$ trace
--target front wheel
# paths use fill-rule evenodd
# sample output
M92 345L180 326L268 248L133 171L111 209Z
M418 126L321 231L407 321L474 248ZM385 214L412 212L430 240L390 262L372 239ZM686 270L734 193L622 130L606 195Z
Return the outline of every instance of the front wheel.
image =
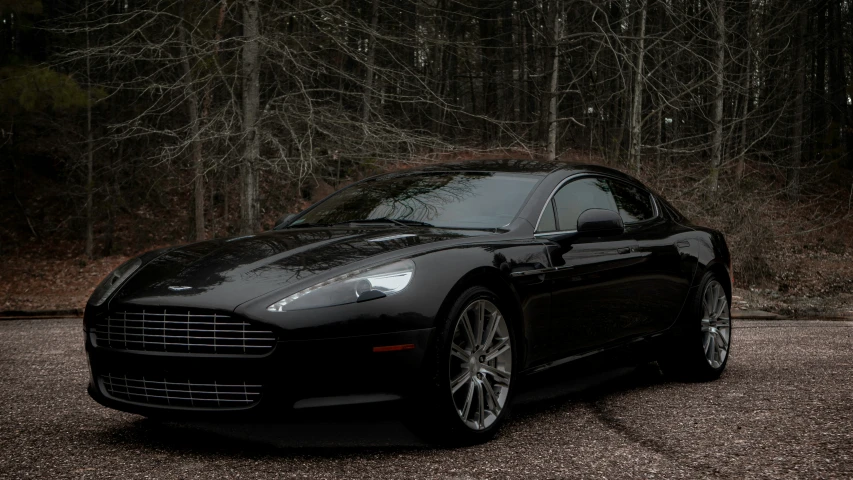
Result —
M419 409L426 414L411 427L431 441L451 446L477 444L493 438L509 413L513 384L512 373L515 362L514 335L511 324L500 307L501 302L493 292L483 287L473 287L464 292L455 302L436 340L434 355L430 360L430 382Z
M674 330L668 350L660 362L664 372L682 380L691 381L709 381L718 378L724 370L729 358L731 346L731 316L727 295L722 285L713 273L707 272L703 278L686 318Z

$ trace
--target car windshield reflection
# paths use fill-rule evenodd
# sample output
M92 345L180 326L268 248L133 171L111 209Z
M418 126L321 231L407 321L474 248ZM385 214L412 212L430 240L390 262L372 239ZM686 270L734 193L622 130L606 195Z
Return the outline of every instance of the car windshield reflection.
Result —
M361 182L340 191L297 218L282 228L293 228L305 225L322 226L363 222L432 226L443 228L499 228L508 224L515 218L528 195L541 177L532 175L495 172L430 172L426 173L392 174Z

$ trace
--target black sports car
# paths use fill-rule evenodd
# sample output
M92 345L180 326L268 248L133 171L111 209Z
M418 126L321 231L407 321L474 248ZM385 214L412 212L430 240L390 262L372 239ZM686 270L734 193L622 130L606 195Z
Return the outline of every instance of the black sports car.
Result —
M95 291L85 310L85 337L91 373L89 395L105 406L153 417L171 416L227 419L286 414L323 407L394 401L411 402L418 413L416 427L452 444L472 443L492 438L508 413L519 379L590 355L632 345L657 358L664 371L692 381L718 378L728 361L731 338L730 302L732 279L730 256L722 233L692 225L662 198L628 176L604 167L524 161L496 161L446 165L372 177L342 189L263 234L201 242L147 253L120 266Z

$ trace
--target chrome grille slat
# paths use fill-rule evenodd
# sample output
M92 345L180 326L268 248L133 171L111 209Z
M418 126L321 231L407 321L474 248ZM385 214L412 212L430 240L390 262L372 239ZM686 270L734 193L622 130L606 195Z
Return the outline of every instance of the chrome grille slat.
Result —
M167 317L172 316L183 318L210 318L215 316L219 318L229 318L228 316L221 314L216 313L214 314L203 314L181 313L172 313L164 312L166 313L138 312L115 312L116 315L142 315ZM233 323L237 325L242 323ZM214 322L206 322L211 324Z
M125 384L118 385L105 380L104 383L107 387L113 388L119 386L127 391L132 390L140 390L144 392L148 392L152 391L157 392L168 392L173 390L166 388L159 388L151 387L146 384L142 386L136 386ZM213 391L197 390L193 390L191 393L198 395L225 395L227 393L219 392L218 389ZM249 392L248 395L260 395L260 392ZM189 390L175 390L179 392L189 392ZM245 395L242 393L233 393L230 395Z
M106 382L103 384L109 389L115 390L121 388L120 394L150 397L165 398L177 398L175 393L186 393L195 394L195 400L208 400L233 401L235 399L221 398L226 395L246 397L248 395L253 397L260 395L260 392L247 392L249 393L237 392L233 393L193 391L185 390L177 391L173 391L165 389L160 389L137 387L128 387L126 388L122 385L117 385ZM142 393L130 392L131 389L143 392ZM148 392L158 392L163 394L156 395ZM173 395L167 395L170 391ZM186 399L193 398L192 395Z
M185 334L189 332L194 335L196 332L214 334L213 329L199 328L187 328L165 327L166 335L173 335L177 333ZM156 331L162 335L165 328L159 327L155 329L147 326L134 326L132 325L127 327L127 335L137 335L136 331L142 330L147 332ZM237 338L242 338L243 330L231 330L227 329L223 330L217 329L216 334L231 334ZM246 334L257 334L273 336L272 332L257 330L247 330ZM125 333L117 334L113 331L113 335L125 335ZM130 319L127 323L134 323ZM106 334L107 332L100 332Z
M273 331L218 313L203 314L191 311L182 312L171 309L154 311L144 310L137 312L127 311L113 312L95 322L93 330L95 342L99 346L123 350L199 354L262 355L273 349L277 338Z
M220 345L208 344L195 343L190 346L197 347L209 347L230 348L239 348L243 349L256 348L270 348L262 345L226 345L218 344ZM186 347L187 344L183 343L173 343L168 342L164 343L158 343L157 345L168 347L174 346L178 347ZM223 351L218 353L224 353ZM131 341L130 343L135 343Z
M213 339L213 336L198 336L176 335L161 335L145 333L132 333L127 336L136 337L149 336L161 338L175 338L198 339ZM217 341L226 340L238 340L242 341L251 340L269 340L274 337L222 337L216 336Z
M225 325L236 326L242 326L245 324L242 322L207 322L191 321L190 323L193 325L214 325L221 326ZM134 319L130 321L137 323L156 323L160 324L165 323L178 323L183 324L188 322L177 320L150 320ZM217 315L217 317L221 317L221 315ZM241 329L236 331L242 331Z
M229 409L250 407L260 400L262 386L244 383L238 384L233 382L215 383L206 382L194 383L189 380L182 382L170 381L165 378L161 380L151 380L143 376L136 377L132 375L114 375L109 373L99 377L105 393L113 398L134 403L153 405L203 409Z
M192 331L205 332L209 332L212 330L206 329L192 329L178 328L168 327L164 330L170 331L169 330L185 332L186 331L194 332ZM241 333L242 335L243 330L223 330L217 329L215 333ZM130 326L126 329L131 329L136 330L140 329L144 330L150 327L140 327ZM259 332L251 332L254 333L261 333ZM272 335L271 331L269 334Z

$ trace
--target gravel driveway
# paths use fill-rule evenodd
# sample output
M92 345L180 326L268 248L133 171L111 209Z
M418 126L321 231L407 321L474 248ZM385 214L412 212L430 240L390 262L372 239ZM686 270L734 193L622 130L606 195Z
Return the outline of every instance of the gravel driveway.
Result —
M0 478L495 478L650 478L749 477L853 478L853 322L742 321L736 324L732 358L721 380L705 384L667 383L653 365L611 371L606 374L526 393L509 424L494 442L466 449L438 450L421 444L396 422L242 426L161 424L102 408L84 393L87 375L80 319L0 321Z

